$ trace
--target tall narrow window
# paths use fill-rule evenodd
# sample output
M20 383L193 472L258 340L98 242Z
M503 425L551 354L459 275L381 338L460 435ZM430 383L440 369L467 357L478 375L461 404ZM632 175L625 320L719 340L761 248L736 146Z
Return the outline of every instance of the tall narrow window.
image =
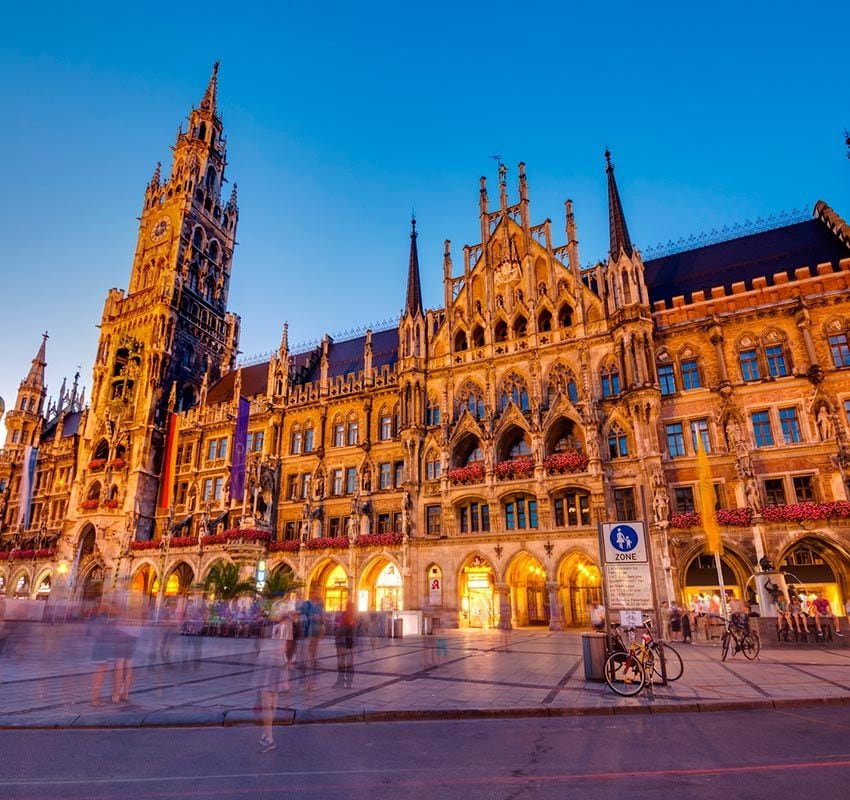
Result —
M695 453L697 452L697 440L701 438L703 447L707 454L712 452L707 419L699 419L691 422L692 445Z
M661 395L670 395L677 391L676 386L674 368L672 364L662 364L658 366L658 373Z
M359 426L357 418L353 418L348 422L347 437L347 446L356 446L359 442Z
M312 452L314 448L314 430L312 426L305 428L303 440L303 452L308 453Z
M848 343L848 337L846 333L829 335L829 345L835 367L845 367L850 366L850 343Z
M631 488L622 488L613 490L616 512L618 521L627 521L636 519L636 511L634 499L634 490Z
M345 425L341 422L335 422L333 428L333 433L332 435L334 447L341 447L345 445Z
M757 354L755 349L740 350L739 359L743 381L753 381L761 379Z
M771 506L784 505L786 502L784 483L783 479L779 478L775 479L766 479L764 482L765 497L766 505Z
M616 367L612 366L601 371L601 382L602 394L605 398L617 395L620 393L619 373Z
M799 422L796 408L792 407L790 408L784 408L779 410L779 418L784 441L787 444L800 443L802 439L801 435Z
M682 423L670 423L666 425L666 436L668 453L672 457L681 456L685 455L684 436Z
M815 499L813 475L801 475L795 476L792 479L796 502L813 502Z
M299 454L302 452L303 444L303 434L300 427L294 427L291 433L291 445L290 450L291 454Z
M355 467L347 467L345 473L345 490L346 494L354 494L357 489L357 471Z
M765 348L765 356L767 361L768 371L769 375L773 377L782 377L788 375L788 371L782 345L772 345Z
M768 411L753 412L751 416L756 447L761 447L772 446L774 442Z
M611 429L608 437L609 455L612 459L628 456L628 443L627 436L623 430L616 423Z
M681 361L681 370L683 389L688 390L699 388L701 385L697 359L689 359Z

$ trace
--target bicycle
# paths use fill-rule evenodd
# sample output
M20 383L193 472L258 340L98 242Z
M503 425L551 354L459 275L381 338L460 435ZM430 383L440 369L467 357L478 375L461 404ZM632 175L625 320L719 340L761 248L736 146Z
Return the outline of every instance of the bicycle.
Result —
M624 644L619 630L633 633L634 629L615 625L612 637L612 652L606 660L604 667L604 677L607 685L617 694L628 697L637 695L647 684L647 674L651 685L655 658L651 647L652 637L651 633L644 633L640 643L632 641L627 649Z
M659 678L663 678L661 667L662 647L666 671L666 679L671 682L680 679L684 670L684 665L681 655L668 643L655 639L653 631L653 624L651 618L647 617L642 622L647 631L643 636L644 641L651 651L654 657L653 664L653 671ZM626 652L628 648L625 645L619 632L619 626L615 626L611 638L611 645L609 649L613 652Z
M745 626L739 622L723 618L726 626L721 641L721 661L725 661L729 653L731 645L734 641L733 658L738 652L742 652L749 661L757 658L760 650L760 640L756 633L746 630Z

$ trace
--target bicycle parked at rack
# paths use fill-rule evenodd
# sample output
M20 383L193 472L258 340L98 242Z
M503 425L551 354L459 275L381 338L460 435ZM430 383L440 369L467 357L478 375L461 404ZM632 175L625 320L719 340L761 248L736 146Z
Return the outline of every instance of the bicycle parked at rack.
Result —
M651 618L647 617L643 621L643 625L646 630L644 640L654 656L653 665L653 673L662 679L661 658L661 652L663 648L667 681L676 681L683 675L684 665L681 655L670 644L656 639L654 635L654 626ZM625 644L620 633L621 627L615 625L611 637L609 652L625 652L629 649ZM623 629L632 633L634 629Z
M647 638L651 640L651 634L644 634L640 642L631 641L628 647L625 647L620 631L632 634L635 628L613 625L612 649L616 648L607 658L604 667L604 678L608 686L617 694L628 697L637 695L647 683L647 674L651 683L654 666L654 655L648 644Z
M744 656L750 660L757 658L760 650L760 641L757 634L748 630L745 625L736 620L723 618L726 627L722 636L721 645L721 660L725 661L734 642L733 656L739 652L743 652Z

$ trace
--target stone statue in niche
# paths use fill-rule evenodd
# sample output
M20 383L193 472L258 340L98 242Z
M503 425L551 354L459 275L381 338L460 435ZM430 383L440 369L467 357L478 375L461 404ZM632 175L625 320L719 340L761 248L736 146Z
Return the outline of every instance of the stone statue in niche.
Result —
M824 403L818 409L816 417L817 426L819 435L822 441L832 438L834 434L834 428L832 419L826 404Z

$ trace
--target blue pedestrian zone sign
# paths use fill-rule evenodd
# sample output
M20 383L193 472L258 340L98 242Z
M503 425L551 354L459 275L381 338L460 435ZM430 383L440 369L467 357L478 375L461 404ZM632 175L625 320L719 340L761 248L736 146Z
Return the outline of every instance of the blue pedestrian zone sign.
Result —
M605 562L610 563L642 563L647 561L645 538L645 529L642 522L631 522L627 523L604 523L603 528L603 540L605 548Z

